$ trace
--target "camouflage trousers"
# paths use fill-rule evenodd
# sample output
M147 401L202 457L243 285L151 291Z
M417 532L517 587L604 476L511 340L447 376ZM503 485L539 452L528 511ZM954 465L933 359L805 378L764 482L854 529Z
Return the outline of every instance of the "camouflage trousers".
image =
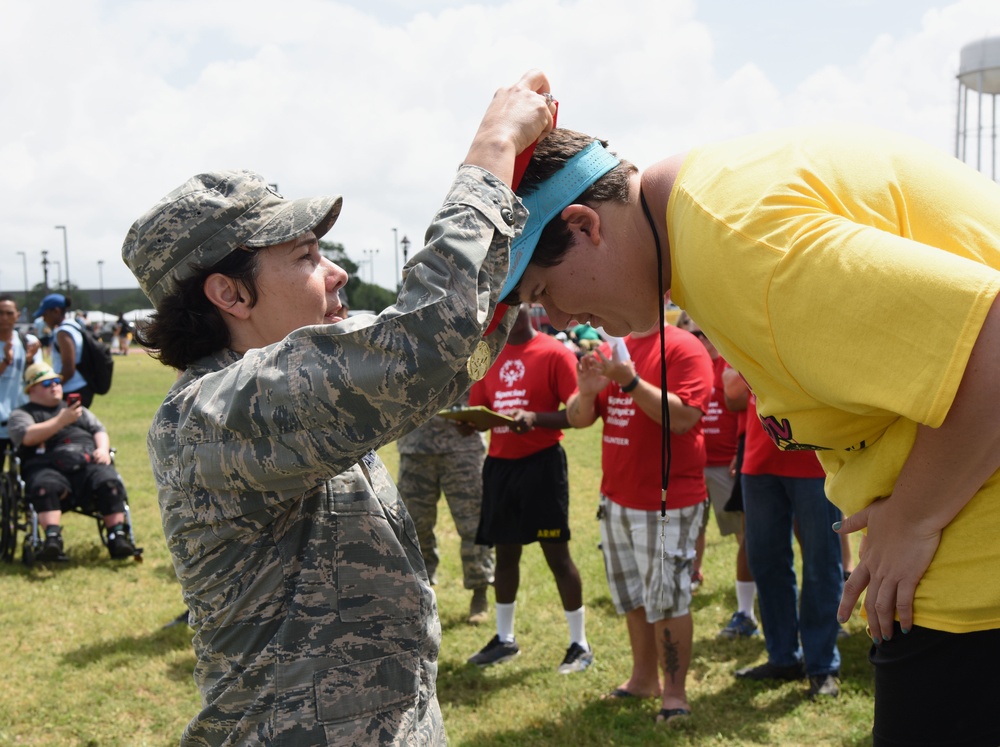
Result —
M473 590L493 583L494 567L492 548L474 543L482 504L482 469L485 455L481 450L440 454L401 454L399 464L398 489L415 525L422 555L430 578L434 583L440 558L435 534L439 497L444 494L455 525L461 540L460 547L464 588Z

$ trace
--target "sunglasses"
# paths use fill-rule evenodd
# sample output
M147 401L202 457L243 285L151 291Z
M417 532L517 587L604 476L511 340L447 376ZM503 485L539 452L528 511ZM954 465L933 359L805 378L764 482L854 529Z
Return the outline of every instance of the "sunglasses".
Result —
M42 387L47 389L53 386L61 383L61 379L49 379L39 383Z

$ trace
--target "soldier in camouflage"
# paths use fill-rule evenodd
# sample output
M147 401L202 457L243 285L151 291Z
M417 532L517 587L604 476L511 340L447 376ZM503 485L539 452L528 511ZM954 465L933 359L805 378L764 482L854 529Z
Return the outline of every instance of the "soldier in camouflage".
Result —
M513 317L507 314L497 333L482 337L506 273L510 240L524 223L526 213L509 188L515 155L551 129L553 106L544 75L534 70L494 97L450 192L427 232L427 246L408 262L397 303L380 314L342 319L338 294L347 274L319 254L318 243L340 212L339 196L285 201L259 175L243 172L202 174L168 195L134 224L123 245L123 258L158 311L140 335L163 362L182 371L154 418L147 439L168 546L191 614L202 708L181 737L181 745L444 744L445 735L435 687L441 627L412 524L376 451L457 398L503 343Z
M464 588L473 590L467 622L479 625L487 620L488 607L487 590L494 578L492 549L488 546L476 545L475 540L482 503L482 470L485 457L485 446L482 434L440 417L435 417L398 440L397 447L400 455L398 481L400 495L414 522L424 562L432 585L436 583L436 573L440 558L434 531L437 517L437 506L441 493L445 495L452 518L459 535ZM467 394L454 404L468 404Z

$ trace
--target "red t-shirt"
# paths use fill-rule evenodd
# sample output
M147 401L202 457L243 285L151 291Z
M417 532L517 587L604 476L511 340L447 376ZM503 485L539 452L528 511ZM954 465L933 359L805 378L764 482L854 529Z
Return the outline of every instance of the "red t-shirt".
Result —
M576 356L560 342L545 334L538 334L522 345L507 343L483 379L474 383L469 394L469 406L485 406L503 415L518 409L536 412L556 412L576 390ZM524 434L515 434L506 426L492 428L488 453L491 457L518 459L538 452L559 442L564 437L561 430L536 427Z
M728 366L725 360L720 356L713 361L714 377L710 403L702 419L702 427L706 444L707 466L729 466L736 453L739 423L739 414L726 408L722 377L723 372Z
M757 414L755 398L751 393L747 409L747 425L742 473L749 475L776 475L784 477L799 477L804 478L825 477L825 473L820 464L814 451L782 451L774 443L767 434L760 422Z
M639 409L629 394L622 393L620 385L613 382L597 396L596 407L603 420L602 459L603 474L601 490L609 499L625 507L643 510L659 510L661 506L662 470L662 427ZM713 376L711 358L699 340L687 332L667 324L665 328L667 388L684 402L705 412L709 406ZM673 509L694 505L704 500L707 494L704 478L706 459L704 436L700 422L684 434L670 434L671 460L666 507ZM626 337L625 342L638 374L643 380L660 386L660 342L657 333L639 338ZM609 347L603 350L610 357Z

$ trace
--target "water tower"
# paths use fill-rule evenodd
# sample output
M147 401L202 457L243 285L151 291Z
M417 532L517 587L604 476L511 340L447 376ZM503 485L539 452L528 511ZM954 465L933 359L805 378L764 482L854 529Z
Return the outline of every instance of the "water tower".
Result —
M991 37L965 45L961 51L958 77L958 99L955 156L973 165L968 159L974 157L974 164L977 169L997 180L997 96L1000 92L1000 37ZM973 109L975 119L973 123L969 122L969 109ZM985 156L989 158L989 172L985 168ZM989 141L988 150L983 141L988 137ZM970 140L974 148L969 150Z

